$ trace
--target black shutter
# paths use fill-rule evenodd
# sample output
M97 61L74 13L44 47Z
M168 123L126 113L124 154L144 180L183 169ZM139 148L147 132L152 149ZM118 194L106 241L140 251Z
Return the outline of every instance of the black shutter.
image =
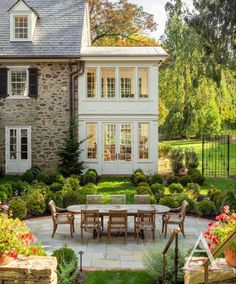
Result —
M29 97L36 98L37 98L38 94L38 69L36 68L29 68Z
M6 68L0 68L0 97L7 97L8 95L8 69Z

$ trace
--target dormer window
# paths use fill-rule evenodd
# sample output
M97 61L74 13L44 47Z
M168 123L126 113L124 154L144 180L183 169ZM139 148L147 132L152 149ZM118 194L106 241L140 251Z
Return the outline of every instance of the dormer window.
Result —
M39 17L38 13L23 0L19 0L8 10L10 14L10 40L13 41L32 41L34 32L37 22L37 20Z
M14 37L16 40L19 39L27 39L29 38L28 33L29 30L28 25L28 16L14 16Z

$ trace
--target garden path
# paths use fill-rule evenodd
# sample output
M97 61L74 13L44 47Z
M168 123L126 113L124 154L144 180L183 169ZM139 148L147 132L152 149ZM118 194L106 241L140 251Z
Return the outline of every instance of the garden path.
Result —
M112 237L112 244L108 244L107 235L102 236L100 244L96 240L92 239L92 235L91 231L84 232L84 242L81 246L80 237L80 218L77 214L75 221L75 233L73 238L70 237L69 229L68 225L60 225L53 239L51 238L52 228L52 221L51 217L45 217L26 220L27 225L41 243L46 252L50 254L55 250L60 248L66 245L77 253L82 250L84 252L83 259L83 267L87 269L143 269L143 261L142 261L144 253L150 249L153 250L162 250L164 247L170 235L170 231L175 227L169 225L169 229L167 238L166 240L161 232L161 216L158 216L156 225L157 229L155 242L152 241L150 232L145 232L145 240L140 240L139 244L135 242L133 235L129 235L127 244L125 246L123 237ZM188 216L185 221L185 229L186 239L180 234L179 239L180 251L186 251L193 247L200 233L206 231L209 220ZM133 218L130 217L129 224L129 231L133 232ZM106 224L106 218L103 223Z

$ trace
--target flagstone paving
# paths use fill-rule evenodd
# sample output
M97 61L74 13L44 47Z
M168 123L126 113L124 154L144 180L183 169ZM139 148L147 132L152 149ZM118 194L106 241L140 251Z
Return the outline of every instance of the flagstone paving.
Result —
M51 217L47 217L31 219L26 221L27 225L41 243L47 253L50 254L56 249L63 247L65 245L74 250L77 255L79 251L84 251L83 260L83 267L89 269L143 269L143 257L146 251L150 250L162 250L166 244L172 230L173 230L174 226L169 226L168 234L166 240L161 232L161 216L158 216L157 223L156 239L154 243L151 238L151 233L145 231L145 239L139 241L139 244L137 244L132 234L129 235L127 244L125 244L122 236L112 237L111 244L108 244L107 235L103 234L99 243L93 239L91 230L86 232L85 231L83 244L81 244L80 235L80 218L77 214L75 221L75 233L73 238L70 237L69 229L68 225L59 225L54 238L51 238L52 228L52 221ZM179 243L180 251L185 251L193 247L200 233L206 231L209 220L187 216L185 222L185 229L186 239L180 233L179 237ZM129 231L133 232L133 218L129 218ZM103 223L106 224L106 218Z

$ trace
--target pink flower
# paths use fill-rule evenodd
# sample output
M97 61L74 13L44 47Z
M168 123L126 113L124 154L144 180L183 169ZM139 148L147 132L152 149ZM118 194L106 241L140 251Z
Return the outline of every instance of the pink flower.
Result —
M223 217L222 214L224 213L221 214L217 216L216 216L215 220L218 221L224 218Z
M8 210L9 206L7 204L3 204L2 206L1 204L1 208L4 210Z
M226 204L223 208L223 212L227 214L229 213L229 206L227 205Z

